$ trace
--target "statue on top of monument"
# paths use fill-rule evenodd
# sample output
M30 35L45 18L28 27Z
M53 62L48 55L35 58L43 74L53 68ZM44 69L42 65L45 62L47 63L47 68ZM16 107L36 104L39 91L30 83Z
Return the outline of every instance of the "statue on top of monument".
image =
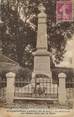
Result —
M43 4L41 3L40 2L38 9L41 11L39 12L44 12L45 10L45 8Z

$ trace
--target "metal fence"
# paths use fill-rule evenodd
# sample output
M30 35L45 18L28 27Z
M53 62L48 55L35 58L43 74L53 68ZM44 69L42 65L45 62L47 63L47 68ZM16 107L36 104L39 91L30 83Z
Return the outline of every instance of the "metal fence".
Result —
M71 99L74 98L74 81L70 80L71 81L67 81L66 84L67 97L67 99Z
M5 99L6 94L6 90L7 82L5 77L3 78L4 77L0 77L0 98L1 100Z
M57 98L58 100L58 85L57 83L55 84L52 83L51 80L47 79L49 78L43 78L39 77L31 80L26 79L28 80L26 80L23 78L18 79L17 77L15 80L15 86L14 84L15 89L14 93L14 97L18 97L19 99L21 98L25 99L24 98L28 99L26 98L42 98L40 99L44 98L47 99L48 97L49 101L51 97L51 99L55 99ZM67 99L72 99L74 96L74 81L72 80L68 81L70 80L66 81L66 89ZM7 81L5 77L0 77L0 97L1 101L3 99L5 99L6 95L6 93Z
M58 96L58 88L57 84L52 84L51 80L50 82L48 78L38 78L34 80L36 81L33 80L29 81L25 81L22 77L21 79L16 79L15 84L15 97L24 97L22 98L26 97L30 97L33 98L31 97L40 98L57 98Z

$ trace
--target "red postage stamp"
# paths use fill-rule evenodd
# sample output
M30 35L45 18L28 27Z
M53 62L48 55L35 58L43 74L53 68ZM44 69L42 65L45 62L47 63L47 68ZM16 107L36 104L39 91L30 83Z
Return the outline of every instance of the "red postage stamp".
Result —
M57 1L56 6L56 22L68 21L72 21L72 1L70 0L66 1Z

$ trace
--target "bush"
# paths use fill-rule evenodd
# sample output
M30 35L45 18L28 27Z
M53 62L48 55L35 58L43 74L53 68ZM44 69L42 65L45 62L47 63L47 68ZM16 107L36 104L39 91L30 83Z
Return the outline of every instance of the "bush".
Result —
M30 83L32 76L32 71L28 68L24 68L26 69L21 68L18 72L16 76L16 80L15 85L18 87L22 87Z

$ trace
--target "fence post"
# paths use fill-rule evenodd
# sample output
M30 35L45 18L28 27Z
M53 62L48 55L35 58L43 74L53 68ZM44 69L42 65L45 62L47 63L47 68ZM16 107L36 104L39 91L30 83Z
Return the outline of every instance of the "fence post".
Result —
M12 72L10 72L6 74L7 81L6 94L6 102L9 104L13 103L14 97L14 92L15 86L14 88L15 78L16 74Z
M59 104L64 105L65 105L66 101L66 74L64 73L60 73L58 74L59 82L58 94L59 100Z
M72 93L73 97L72 98L73 100L72 99L73 103L73 110L74 108L74 88L72 89L73 91L72 90L73 95Z

